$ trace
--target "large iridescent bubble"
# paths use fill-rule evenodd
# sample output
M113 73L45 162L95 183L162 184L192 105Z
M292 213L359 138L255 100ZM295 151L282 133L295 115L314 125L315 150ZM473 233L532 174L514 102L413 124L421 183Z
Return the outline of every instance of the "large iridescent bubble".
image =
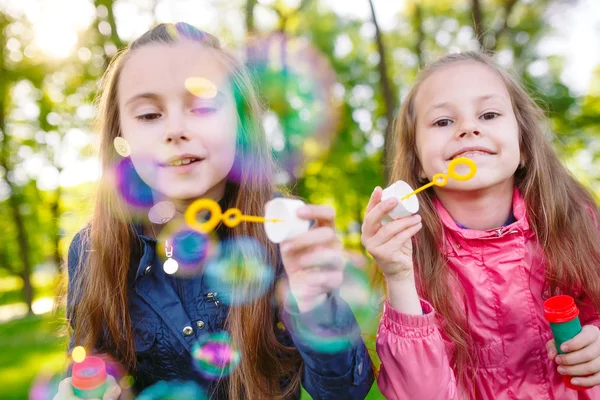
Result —
M279 161L284 164L288 172L295 173L299 162L316 157L327 151L333 142L339 119L339 102L333 95L337 79L335 73L326 56L314 47L306 38L296 37L292 38L280 33L274 33L264 37L253 37L247 48L247 63L258 80L259 93L269 108L264 121L267 136Z
M115 176L117 188L122 198L131 206L135 208L150 208L153 204L152 190L142 179L134 168L131 158L127 157L120 160L116 167Z
M204 272L208 290L218 294L220 300L229 305L238 305L253 301L265 295L271 286L275 277L274 269L268 264L264 248L258 241L249 237L236 237L222 242L220 248L218 256L208 262Z

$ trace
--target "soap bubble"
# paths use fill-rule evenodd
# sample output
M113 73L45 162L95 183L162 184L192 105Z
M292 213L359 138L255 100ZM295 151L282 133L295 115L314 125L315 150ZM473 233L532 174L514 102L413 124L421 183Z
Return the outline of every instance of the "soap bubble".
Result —
M269 289L274 281L275 275L273 268L267 264L266 253L258 241L249 237L236 237L222 242L218 256L209 261L204 271L208 290L218 294L218 298L226 304L233 305L244 304L255 300L263 296Z
M206 335L195 344L192 349L192 354L196 370L203 376L208 379L214 380L230 374L240 363L240 352L236 350L229 334L226 330L212 334Z

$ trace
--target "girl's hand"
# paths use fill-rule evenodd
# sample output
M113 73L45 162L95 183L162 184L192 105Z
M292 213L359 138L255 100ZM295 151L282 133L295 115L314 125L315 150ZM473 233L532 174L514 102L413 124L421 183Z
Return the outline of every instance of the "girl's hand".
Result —
M593 325L585 325L580 333L570 340L565 342L561 346L561 350L567 354L558 354L556 349L554 340L550 340L546 345L549 359L554 359L558 365L558 372L562 375L573 376L571 383L578 386L590 387L595 386L600 384L600 329Z
M316 220L316 224L308 231L290 240L284 241L280 246L283 264L286 270L290 291L296 300L300 312L308 311L325 301L328 293L340 286L343 280L343 273L345 265L342 255L342 245L334 230L335 210L328 206L308 205L299 209L297 213L299 218L307 220Z
M71 382L71 378L66 378L60 382L57 393L52 400L79 400L80 398L75 396ZM107 386L104 394L101 400L118 400L121 393L121 389L112 375L107 375L107 379L106 382Z
M381 203L382 191L381 187L376 187L372 194L368 204L362 228L361 242L366 249L374 258L388 282L393 281L405 281L413 277L412 245L411 238L422 228L421 217L417 214L389 222L384 225L380 222L398 203L399 199L391 198Z

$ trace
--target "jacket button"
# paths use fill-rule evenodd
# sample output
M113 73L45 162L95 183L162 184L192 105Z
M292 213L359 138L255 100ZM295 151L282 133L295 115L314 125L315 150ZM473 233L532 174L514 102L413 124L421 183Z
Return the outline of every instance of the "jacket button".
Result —
M148 265L145 270L144 273L144 274L148 274L149 273L151 269L151 265Z
M193 328L190 326L185 326L183 329L183 334L186 336L191 336L193 333Z
M205 322L201 320L197 321L197 327L201 330L203 330L205 327Z

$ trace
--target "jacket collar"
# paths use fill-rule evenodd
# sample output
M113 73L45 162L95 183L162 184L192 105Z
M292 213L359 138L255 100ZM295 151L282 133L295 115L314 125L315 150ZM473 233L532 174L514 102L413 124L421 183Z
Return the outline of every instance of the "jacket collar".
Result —
M513 213L515 220L512 224L505 226L483 231L460 228L452 217L437 198L434 198L434 203L438 214L445 229L452 231L466 239L481 239L501 236L505 231L517 229L522 232L529 230L529 224L527 218L527 209L525 201L519 190L515 187L513 194Z

